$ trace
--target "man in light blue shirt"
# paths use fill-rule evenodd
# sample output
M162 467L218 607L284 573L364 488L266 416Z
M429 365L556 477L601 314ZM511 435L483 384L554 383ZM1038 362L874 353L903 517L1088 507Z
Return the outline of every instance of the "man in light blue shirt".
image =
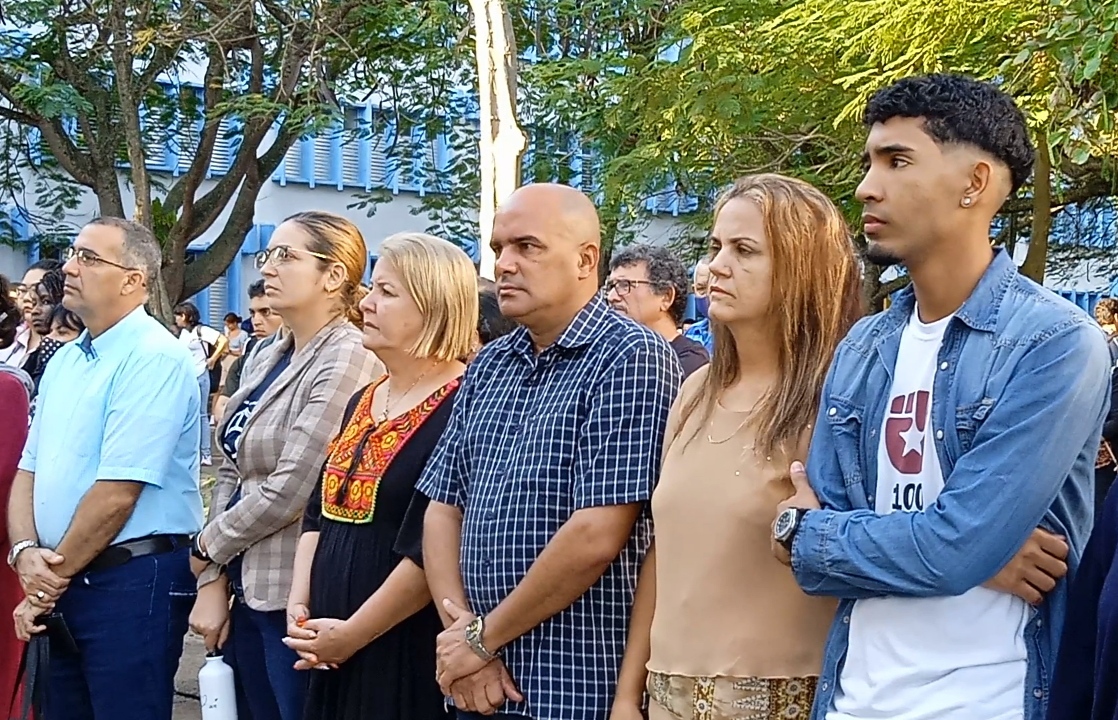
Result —
M129 221L103 217L84 227L67 255L64 305L81 317L88 330L56 353L42 378L37 410L12 491L9 509L10 559L28 596L17 611L17 633L27 637L47 628L50 639L49 692L43 717L47 720L171 720L176 670L196 585L189 567L190 536L202 527L202 506L199 488L199 393L190 353L142 307L160 264L160 248L149 230Z

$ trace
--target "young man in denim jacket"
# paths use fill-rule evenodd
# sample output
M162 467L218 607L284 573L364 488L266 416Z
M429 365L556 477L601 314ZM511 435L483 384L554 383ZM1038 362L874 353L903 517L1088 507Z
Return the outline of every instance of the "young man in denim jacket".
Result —
M913 282L886 312L860 321L836 352L822 396L807 467L792 466L795 495L783 504L774 527L774 553L788 563L805 592L842 599L829 639L813 714L815 720L1043 720L1066 600L1065 571L1074 571L1091 526L1093 469L1108 397L1109 359L1105 341L1086 314L1021 275L1006 252L989 244L993 216L1028 178L1034 157L1023 116L1011 99L992 85L956 76L909 78L876 93L867 106L866 176L858 187L870 262L905 265Z

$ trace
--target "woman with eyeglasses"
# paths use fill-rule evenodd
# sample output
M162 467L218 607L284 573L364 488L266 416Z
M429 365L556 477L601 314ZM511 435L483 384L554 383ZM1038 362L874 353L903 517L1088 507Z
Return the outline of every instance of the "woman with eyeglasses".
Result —
M38 349L41 337L34 329L31 322L31 312L35 303L34 288L46 273L61 268L63 263L55 259L44 259L32 264L26 271L21 282L13 286L14 298L21 315L21 322L13 342L7 347L0 350L0 363L22 368L29 373L36 361L33 355Z
M365 293L361 284L368 253L361 232L348 219L326 212L304 212L291 216L275 230L267 249L255 257L271 309L282 317L289 332L257 353L238 390L230 399L216 434L221 463L209 507L209 518L193 547L195 572L199 574L199 591L190 626L203 636L208 650L223 649L225 661L234 668L240 717L255 720L300 720L303 710L308 675L294 669L299 656L283 644L288 622L286 611L302 515L350 396L383 371L383 364L362 346L360 302Z

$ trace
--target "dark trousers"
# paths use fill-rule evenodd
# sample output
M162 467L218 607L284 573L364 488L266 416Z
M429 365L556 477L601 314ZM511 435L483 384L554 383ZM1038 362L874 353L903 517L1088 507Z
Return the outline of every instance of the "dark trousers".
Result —
M224 661L234 669L237 692L238 720L302 720L309 673L295 670L294 665L298 659L298 655L281 642L286 635L286 611L263 612L251 609L244 602L242 589L235 585L229 637L223 649Z
M195 595L195 580L189 568L189 551L185 548L168 553L140 557L112 569L76 575L56 605L79 649L74 654L57 641L51 641L50 671L44 720L171 720L174 700L174 680Z
M1096 523L1099 521L1105 502L1106 496L1115 479L1116 472L1114 467L1095 468L1095 484L1096 488L1095 507L1094 515Z

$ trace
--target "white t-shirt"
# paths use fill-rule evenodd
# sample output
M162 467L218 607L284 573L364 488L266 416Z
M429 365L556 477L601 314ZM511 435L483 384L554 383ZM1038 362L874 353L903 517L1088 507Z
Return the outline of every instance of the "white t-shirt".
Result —
M215 347L222 335L214 329L204 325L198 325L192 330L182 330L177 338L183 343L190 352L194 361L196 374L198 376L207 371L206 365L208 355L203 345L203 342Z
M979 586L959 596L923 598L893 597L856 600L850 617L849 646L828 720L1019 720L1023 719L1027 657L1023 633L1031 611L1022 599ZM880 515L896 512L922 512L936 502L944 483L931 416L933 386L941 343L950 317L926 325L915 311L902 335L878 450L878 479L874 510Z

